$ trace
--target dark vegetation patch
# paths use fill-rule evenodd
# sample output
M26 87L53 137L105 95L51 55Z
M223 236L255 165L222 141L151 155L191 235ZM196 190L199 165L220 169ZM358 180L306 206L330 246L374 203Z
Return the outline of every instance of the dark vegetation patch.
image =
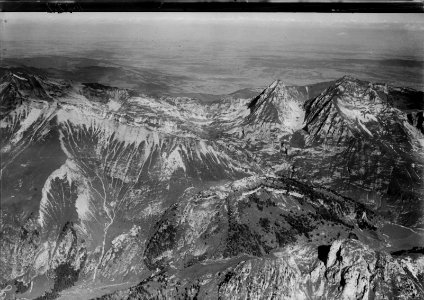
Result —
M354 226L345 222L346 221L341 220L339 216L334 212L327 210L329 209L323 208L319 208L318 211L318 213L324 220L338 224L340 224L345 226L351 229L354 229Z
M224 251L224 257L236 256L243 253L247 254L251 254L257 256L261 256L262 254L261 239L260 235L251 231L248 225L244 224L240 224L233 222L235 223L230 223L228 236L225 250Z
M53 289L37 299L44 300L56 299L60 296L60 292L73 286L78 280L80 272L84 265L87 258L86 252L82 258L82 265L76 269L73 267L71 262L75 260L77 253L77 237L76 232L73 226L73 222L66 222L58 236L57 243L61 243L63 239L65 239L68 233L71 233L72 237L72 243L70 248L67 254L66 263L62 263L53 270L49 270L53 273L54 283Z
M255 193L248 195L248 200L251 202L256 204L258 209L262 212L264 208L272 207L276 207L276 204L271 199L269 195L268 194L262 195L258 195Z
M197 300L199 295L200 289L201 287L199 282L197 280L196 282L192 284L189 286L184 287L184 289L180 299L190 299Z
M358 227L363 230L366 229L374 231L378 228L372 225L368 222L364 220L358 220Z
M415 294L416 288L416 283L413 282L415 281L410 280L408 275L404 274L398 274L398 276L395 276L391 277L391 281L390 281L393 293L393 299L405 299L405 295L409 296L408 297L407 299L411 299L421 300L422 298L418 296L420 295Z
M258 248L267 253L276 247L282 247L295 241L299 235L303 235L310 241L323 238L320 233L315 233L315 238L313 232L323 226L325 227L325 236L328 242L340 237L342 232L347 237L350 231L357 226L371 230L377 230L373 223L375 215L363 205L355 202L351 199L324 188L316 189L295 180L283 176L278 179L268 179L260 184L265 187L285 189L289 192L294 191L305 196L296 200L307 209L300 212L276 213L273 217L272 212L281 211L273 209L276 205L269 193L263 189L258 192L251 194L247 197L248 201L241 202L238 206L238 213L246 225L233 225L230 232L230 240L236 244L229 253L233 255L243 251L243 244L250 240L250 252L244 249L244 253L255 254L252 250L252 245L257 244ZM352 224L344 218L353 211L357 211L356 218L357 224ZM252 216L257 224L257 230L252 231ZM230 210L229 215L230 224L233 220ZM350 238L357 239L357 235L351 234ZM260 239L255 236L259 233ZM250 202L254 206L249 206Z
M31 286L30 282L28 282L26 283L20 280L15 280L14 283L14 285L16 289L16 293L24 293L29 290L30 286Z
M80 270L75 270L69 261L58 266L54 271L55 275L55 279L54 286L52 290L44 294L44 295L35 299L39 300L49 300L56 299L60 296L60 292L73 286L77 281L79 276Z
M370 220L365 220L362 216L365 214L367 217L367 219L374 220L375 216L374 212L371 211L366 208L364 204L360 203L355 203L356 220L357 220L358 227L362 229L366 229L374 231L378 228L371 224Z
M177 206L175 205L171 207L157 223L155 226L152 237L148 240L145 252L145 262L148 268L152 270L162 266L163 262L163 259L157 261L154 259L162 253L168 250L173 249L177 241L177 232L178 228L174 224L176 214Z
M358 236L354 233L352 231L350 234L349 232L348 238L351 239L359 240Z
M251 231L249 226L245 224L239 224L236 219L235 212L234 212L230 202L231 200L229 196L226 200L228 209L227 213L228 227L228 232L226 246L223 255L227 257L235 256L242 253L255 255L256 256L262 256L261 236L256 233Z
M141 281L137 286L133 287L126 291L117 291L111 294L103 296L97 299L107 300L126 299L178 299L199 299L199 293L201 288L200 281L196 280L193 282L185 283L178 280L169 282L169 275L163 270L158 273L152 275Z
M119 290L109 294L96 298L97 300L101 300L134 299L166 299L164 293L166 293L167 281L167 276L164 271L160 271L159 273L153 274L149 276L141 281L136 286L132 287L127 290Z
M260 218L259 221L260 226L268 233L270 230L270 223L269 219L265 218Z
M74 283L78 280L79 270L74 270L74 269L70 263L66 263L59 265L56 269L56 277L54 289L58 291L64 290L74 285Z
M286 215L284 217L287 222L296 232L300 234L304 234L308 239L309 237L309 232L313 230L315 227L311 222L308 216L300 215L296 216Z
M286 245L295 241L295 238L292 232L287 230L281 230L275 232L275 236L278 243L279 247L282 247Z

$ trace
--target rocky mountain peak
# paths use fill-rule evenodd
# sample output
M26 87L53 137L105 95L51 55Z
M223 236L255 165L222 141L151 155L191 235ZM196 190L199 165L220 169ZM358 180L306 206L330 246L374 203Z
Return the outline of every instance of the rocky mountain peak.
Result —
M296 87L291 87L287 86L280 80L275 80L272 84L262 91L262 93L252 100L248 105L250 113L245 120L245 124L256 127L261 126L270 127L277 126L284 131L291 131L299 127L302 123L304 114L302 108L303 96Z
M24 99L30 95L38 97L40 96L44 98L48 97L40 83L35 77L19 72L8 71L0 78L0 105L1 109L0 118L7 114L18 106L22 104Z
M248 105L252 113L259 109L260 106L265 104L267 102L278 102L279 100L283 100L285 88L286 88L282 81L280 80L276 80L261 92L258 96L253 99L252 100Z
M347 139L354 133L372 137L378 132L382 132L382 127L387 127L389 123L402 123L406 117L389 101L391 92L387 86L359 80L349 76L344 76L335 82L318 96L305 103L305 125L304 129L310 134L310 140L332 140L337 142L341 142ZM407 93L403 93L403 97L409 97Z
M11 69L13 70L7 70L0 80L1 83L0 88L0 105L2 108L2 112L6 113L6 114L22 103L26 99L30 98L45 101L54 101L55 98L64 95L70 87L70 84L60 81L50 79L38 74L27 72L18 71Z
M49 97L48 93L45 90L43 86L43 78L39 76L32 74L10 70L6 72L4 76L1 78L2 84L9 85L11 89L14 89L21 94L25 95L26 94L39 97Z

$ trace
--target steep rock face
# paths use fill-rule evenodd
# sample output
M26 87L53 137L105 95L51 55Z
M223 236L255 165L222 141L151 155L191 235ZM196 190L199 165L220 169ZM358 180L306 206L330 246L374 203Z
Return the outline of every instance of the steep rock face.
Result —
M422 226L421 216L411 207L416 207L424 195L422 187L424 152L423 143L424 137L421 132L418 117L423 112L413 105L408 107L408 113L396 107L406 108L405 102L408 97L412 103L417 96L415 92L394 89L386 86L364 82L349 77L345 77L337 81L319 96L305 103L306 112L304 129L295 133L291 139L293 149L289 158L294 169L292 173L298 178L326 185L331 188L336 188L345 195L352 197L356 195L364 202L387 211L392 210L405 212L404 214L392 216L400 223L410 226ZM403 93L401 98L394 98L393 93Z
M0 106L1 104L0 117L2 118L21 104L27 99L31 98L36 99L51 100L55 97L65 94L70 85L64 82L51 80L43 76L20 72L13 72L9 71L4 74L0 80Z
M387 145L392 147L396 146L405 148L393 149L396 151L409 151L411 146L409 144L418 142L409 140L405 122L407 122L405 113L397 108L395 103L391 103L388 96L391 92L388 87L382 87L378 85L360 81L347 76L336 82L318 97L310 101L305 104L306 113L304 130L309 134L306 140L306 145L323 144L339 144L344 142L354 135L373 137L376 141L381 141Z
M31 266L33 264L37 249L40 242L39 229L35 218L30 218L20 215L11 216L7 214L2 210L1 227L1 264L1 278L2 284L24 275Z
M415 127L422 133L424 134L424 116L423 111L417 111L419 112L414 112L407 114L408 122Z
M303 118L303 113L300 108L295 102L300 102L301 96L299 92L294 88L288 88L280 81L278 80L273 83L258 96L251 101L248 106L250 110L250 114L247 118L247 120L258 125L262 123L278 123L282 124L290 130L301 122Z
M8 222L2 223L2 235L6 238L15 240L10 240L2 241L1 254L3 274L2 283L2 292L6 291L22 295L24 297L35 297L45 295L45 299L52 299L58 297L60 292L74 285L84 265L87 253L83 244L78 238L72 223L68 222L56 232L54 238L52 235L48 237L43 236L43 232L34 216L30 216L24 219L15 218L16 225L20 223L25 225L21 227L12 225L8 216L3 215ZM51 289L45 294L43 289L40 290L40 285L45 288L50 287ZM14 234L10 231L19 229ZM39 276L39 274L44 274L44 276Z
M165 101L132 96L124 90L106 89L105 94L74 89L52 100L46 95L30 96L1 120L2 140L2 161L3 186L2 204L10 204L7 214L13 215L12 207L25 199L33 189L37 197L21 207L25 212L33 212L32 220L37 220L36 232L40 239L36 244L36 251L18 238L2 245L2 250L12 249L6 257L16 257L16 261L11 263L11 268L16 271L6 272L11 276L1 280L8 288L11 279L24 275L28 284L35 284L30 297L38 295L44 277L58 268L72 269L73 282L65 284L68 289L76 280L107 280L126 275L132 276L143 268L144 263L140 256L143 252L145 236L151 225L150 220L177 200L184 190L190 186L201 186L220 181L240 178L252 172L253 167L237 159L246 155L234 150L228 150L223 143L206 139L202 126L203 119L190 117L188 111L178 110ZM85 253L84 264L64 266L75 258L61 258L62 263L55 263L54 256L62 229L70 222L74 224L73 234ZM26 190L22 185L30 183L18 171L25 167L28 173L41 172L37 177L42 183L36 182ZM62 289L54 281L50 281L51 291L45 297L56 297ZM30 155L35 153L51 156L47 163L32 161ZM15 222L6 217L3 230ZM134 230L141 225L145 230L139 234L134 234ZM14 179L18 179L19 186L15 188ZM91 90L103 87L90 85ZM25 267L20 266L20 261L26 261ZM98 96L105 101L96 101ZM39 266L40 261L47 265Z
M1 149L2 157L1 168L3 169L10 163L23 151L35 142L36 142L42 139L50 132L52 120L57 107L56 103L40 102L32 102L30 103L25 103L10 112L10 113L0 120Z
M296 87L288 87L278 80L274 82L259 95L248 103L249 114L242 119L235 127L228 131L233 134L236 133L242 138L253 144L274 141L289 133L300 128L303 121L304 113L302 107L304 96L300 93Z
M91 249L100 245L99 253L95 254L91 262L98 261L92 268L96 278L99 274L110 279L117 270L110 270L111 266L107 264L110 248L116 236L116 232L140 223L147 232L150 225L149 220L153 218L163 209L176 202L183 191L190 186L202 185L206 182L237 178L246 173L242 168L215 143L188 137L184 138L161 133L142 127L129 126L112 120L102 120L98 118L84 118L83 113L79 114L79 122L59 112L58 117L60 128L62 148L68 157L67 163L51 177L52 184L44 186L48 194L53 189L58 178L67 178L70 182L78 184L71 207L76 207L79 223L84 228L83 235ZM46 220L57 216L57 212L50 213L47 208L51 206L69 211L65 206L53 201L48 196L42 198L40 216L40 222L46 227ZM137 242L136 250L126 249L142 253L143 243ZM131 261L126 251L119 255L127 255L125 264L129 269ZM123 273L127 272L123 266L116 265ZM135 267L140 268L140 261Z

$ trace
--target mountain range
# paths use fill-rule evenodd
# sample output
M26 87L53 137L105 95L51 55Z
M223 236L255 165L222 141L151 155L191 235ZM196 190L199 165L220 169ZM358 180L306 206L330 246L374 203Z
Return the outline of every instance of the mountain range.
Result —
M247 89L214 97L203 94L150 96L138 91L102 85L51 78L27 70L4 68L0 84L1 191L1 233L0 299L424 299L424 293L424 116L424 96L422 91L369 82L346 76L334 81L301 86L288 86L278 79L263 90Z

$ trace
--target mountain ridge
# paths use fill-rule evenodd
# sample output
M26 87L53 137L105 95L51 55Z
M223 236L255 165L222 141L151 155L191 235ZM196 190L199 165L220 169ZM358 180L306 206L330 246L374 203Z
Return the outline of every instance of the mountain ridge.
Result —
M8 74L1 86L1 105L8 107L0 122L2 165L2 213L1 234L6 237L1 244L2 274L0 286L3 295L44 299L101 297L105 299L186 297L233 298L241 294L257 299L264 295L276 294L282 297L324 295L330 299L346 299L389 296L422 297L422 259L413 251L392 258L389 252L409 250L411 244L422 248L419 229L423 219L416 207L422 203L422 155L419 92L370 83L348 77L313 87L324 87L319 93L300 87L287 86L277 80L254 98L241 98L235 93L205 103L189 97L150 97L131 90L109 87L101 84L68 82L37 76L40 85L19 85L20 79ZM380 264L391 283L386 283L376 264ZM19 81L12 93L6 80ZM403 230L410 230L404 239L395 235ZM326 138L333 132L344 138ZM260 278L270 278L259 285L254 285ZM397 291L401 285L407 285L408 289ZM44 92L31 92L41 86ZM274 283L288 289L274 288ZM32 76L19 73L20 78Z

